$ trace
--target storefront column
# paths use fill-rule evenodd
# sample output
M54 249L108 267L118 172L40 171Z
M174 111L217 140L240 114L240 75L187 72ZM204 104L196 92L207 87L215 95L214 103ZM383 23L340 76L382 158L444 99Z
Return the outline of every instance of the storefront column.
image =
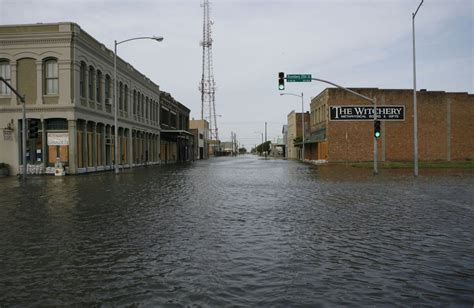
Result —
M106 125L104 124L100 127L102 127L101 131L102 131L101 137L102 139L102 164L104 167L107 165L106 150Z
M46 124L46 120L45 120L41 118L42 136L42 162L45 169L45 171L48 164L47 149L47 137Z
M93 167L96 168L97 168L97 163L98 159L97 154L97 124L95 121L93 124L93 148L92 146L93 152Z
M83 141L82 139L83 146L82 144L83 152L83 166L86 170L87 172L88 162L88 138L87 125L88 121L86 120L84 120L83 135Z
M112 151L113 145L111 144L109 144L109 152L106 158L106 164L107 166L111 166L112 158L111 160L112 155ZM113 140L112 138L111 131L111 127L112 126L108 125L106 127L106 136L108 136L109 140Z
M128 135L128 163L130 168L134 167L133 166L133 138L132 129L128 129L127 131Z
M77 147L76 145L77 137L76 120L68 120L69 145L69 173L74 174L78 173L77 172Z

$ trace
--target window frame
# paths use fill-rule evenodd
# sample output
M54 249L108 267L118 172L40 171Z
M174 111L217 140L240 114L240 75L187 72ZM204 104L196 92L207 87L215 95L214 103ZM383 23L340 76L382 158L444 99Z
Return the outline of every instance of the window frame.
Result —
M58 60L55 58L48 58L43 60L43 94L46 95L55 96L59 95L59 73ZM49 70L49 66L50 64L54 64L53 69L53 76L49 76L50 71ZM50 89L49 81L53 81L53 84L52 89ZM55 70L54 68L55 65Z

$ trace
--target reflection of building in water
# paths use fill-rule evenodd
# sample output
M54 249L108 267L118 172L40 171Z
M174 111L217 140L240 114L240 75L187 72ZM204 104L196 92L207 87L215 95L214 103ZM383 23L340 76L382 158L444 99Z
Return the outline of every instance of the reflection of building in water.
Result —
M371 103L341 89L333 88L327 88L311 100L310 109L310 132L305 137L305 159L314 160L343 161L373 161L373 140L374 132L373 111ZM474 95L466 93L454 93L422 90L417 92L418 112L418 136L419 158L426 161L442 160L446 161L457 160L474 160ZM384 161L409 161L413 159L414 146L413 137L413 90L392 90L373 88L351 89L368 97L376 97L378 109L378 118L381 118L381 136L378 140L378 159ZM288 142L290 158L294 158L292 147L301 148L301 141L293 145L291 141L293 129L290 125L301 125L301 120L291 121L290 113L288 127Z
M29 125L38 122L38 133L27 140L27 160L29 172L41 173L54 172L53 167L58 157L65 166L69 174L82 173L113 169L115 163L114 142L115 137L113 95L114 91L113 69L114 53L73 23L57 23L49 24L0 26L0 75L10 82L20 93L26 95L27 116ZM117 97L119 128L118 133L119 164L123 167L128 167L160 163L160 87L117 56ZM21 106L19 100L2 83L0 92L0 162L7 162L12 168L12 174L16 173L22 163L22 121ZM188 118L189 110L183 106L186 112L182 113L180 117ZM178 118L180 122L187 123L187 119Z

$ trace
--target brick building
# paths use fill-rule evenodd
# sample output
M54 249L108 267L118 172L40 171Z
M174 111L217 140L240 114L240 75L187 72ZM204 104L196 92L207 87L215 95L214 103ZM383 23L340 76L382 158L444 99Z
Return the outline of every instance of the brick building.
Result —
M419 159L423 161L438 161L467 160L474 159L474 95L466 93L452 93L440 91L431 91L421 90L417 93L418 115L418 139ZM341 89L333 88L328 88L312 99L310 106L310 135L306 138L305 151L305 158L311 160L324 159L330 161L373 161L373 120L348 120L344 121L331 119L330 110L336 106L371 106L370 102L364 100ZM352 89L353 90L368 97L376 97L378 106L404 107L404 120L381 120L381 136L378 140L378 159L382 161L409 161L413 159L414 146L413 137L413 90L406 90L367 88Z

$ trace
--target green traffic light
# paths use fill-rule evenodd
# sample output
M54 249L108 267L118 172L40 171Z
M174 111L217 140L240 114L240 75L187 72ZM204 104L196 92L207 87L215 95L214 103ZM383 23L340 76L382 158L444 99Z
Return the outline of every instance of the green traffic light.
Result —
M279 90L284 90L285 88L285 86L281 84L279 86Z
M375 137L378 138L381 136L380 132L375 132Z

